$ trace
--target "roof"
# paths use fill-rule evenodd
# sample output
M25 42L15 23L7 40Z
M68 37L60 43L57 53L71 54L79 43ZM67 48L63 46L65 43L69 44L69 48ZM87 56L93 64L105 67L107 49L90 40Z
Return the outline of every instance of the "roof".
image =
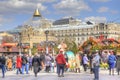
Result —
M8 50L2 47L0 47L0 52L3 52L1 53L6 52L19 52L19 48L17 47L11 47L9 51L6 51Z
M37 8L34 13L33 16L34 17L41 17L41 15L38 9L39 8Z
M17 43L3 43L2 46L6 46L10 47L17 46Z
M6 50L2 47L0 47L0 52L6 52Z
M65 18L57 20L53 22L53 25L60 25L69 24L70 19L71 20L73 20L75 19L71 17L69 18Z
M10 37L14 36L6 32L2 32L4 33L0 33L0 36L12 36Z

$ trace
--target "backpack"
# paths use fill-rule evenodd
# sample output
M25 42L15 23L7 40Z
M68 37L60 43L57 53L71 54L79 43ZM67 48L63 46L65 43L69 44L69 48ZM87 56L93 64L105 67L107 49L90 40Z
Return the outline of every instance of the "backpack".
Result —
M28 63L27 62L24 56L22 59L22 63L24 64Z
M108 64L110 64L114 62L115 60L115 56L109 56L108 59Z
M51 56L51 61L53 64L54 60Z

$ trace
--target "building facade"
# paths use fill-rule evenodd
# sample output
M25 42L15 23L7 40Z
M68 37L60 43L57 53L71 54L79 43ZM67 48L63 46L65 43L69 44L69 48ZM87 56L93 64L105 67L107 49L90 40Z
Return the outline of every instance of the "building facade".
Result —
M57 21L52 22L42 17L42 16L39 12L37 8L34 13L32 18L22 25L21 34L21 41L22 43L26 43L30 44L31 49L32 48L34 44L40 43L44 41L46 41L46 36L45 31L48 30L49 32L48 37L48 41L53 41L57 42L64 41L65 38L67 38L71 41L74 41L77 45L81 44L85 41L90 37L96 38L96 39L100 38L101 35L103 35L105 39L109 38L113 38L117 40L119 40L120 38L120 24L114 23L101 23L97 24L89 21L87 22L82 22L81 20L72 18L73 17L63 18L59 20L55 20Z
M57 40L56 39L48 30L48 32L46 35L45 31L47 31L49 27L53 26L52 25L51 21L48 20L42 17L43 16L39 13L38 9L36 9L31 19L27 21L22 25L20 31L21 29L20 34L21 32L20 37L20 41L22 44L29 45L31 49L32 48L37 44L42 44L42 42L44 46L46 42L49 41L53 42Z
M70 17L71 18L67 18L67 20L65 19L58 20L53 23L53 25L49 30L53 33L54 33L58 40L62 40L61 41L65 39L65 38L69 38L69 40L77 42L75 43L78 44L78 45L83 43L85 41L90 37L96 38L96 39L100 38L101 34L104 38L104 39L111 38L115 38L113 39L119 40L120 38L120 24L114 23L102 23L96 24L89 21L85 23L82 23L81 20L77 20ZM61 23L64 22L64 24Z

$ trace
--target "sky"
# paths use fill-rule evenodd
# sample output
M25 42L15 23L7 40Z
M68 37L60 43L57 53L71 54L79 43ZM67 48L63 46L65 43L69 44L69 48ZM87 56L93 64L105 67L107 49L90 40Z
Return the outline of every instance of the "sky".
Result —
M0 31L4 31L11 30L22 24L27 21L31 18L36 8L38 8L43 17L48 19L51 20L56 20L60 19L64 17L70 17L70 16L77 19L81 19L83 21L87 21L89 20L97 22L113 22L120 23L120 0L0 0Z

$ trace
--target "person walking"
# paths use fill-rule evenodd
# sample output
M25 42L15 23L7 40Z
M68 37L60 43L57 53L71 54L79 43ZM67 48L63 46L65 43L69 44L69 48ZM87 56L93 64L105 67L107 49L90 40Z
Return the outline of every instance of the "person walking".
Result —
M37 53L36 53L33 58L32 60L33 70L33 71L35 75L36 78L38 73L43 67L43 63L41 58L40 60L40 56L39 58Z
M22 59L22 73L23 75L25 70L26 72L26 74L28 74L28 70L27 66L28 62L26 55L27 54L23 54Z
M111 72L113 76L114 74L114 70L116 63L116 59L117 61L116 57L112 51L111 50L109 57L108 55L108 59L109 71L109 75L111 75Z
M92 75L93 71L93 67L92 63L93 57L95 52L93 52L89 55L90 63L90 72Z
M12 70L15 70L16 68L16 55L13 55L12 60L12 64L13 62L12 66Z
M80 74L80 65L81 61L80 58L81 60L79 52L77 53L76 54L75 59L76 63L76 67L75 65L76 71L75 70L76 74L78 71Z
M52 59L50 55L48 54L46 54L45 57L45 68L46 66L45 70L46 72L50 72L51 63L53 63L51 61Z
M2 54L0 54L0 67L2 70L2 78L6 77L5 76L5 68L6 60L4 55Z
M8 57L7 62L7 67L8 71L11 71L12 69L12 61L11 57Z
M118 55L117 57L117 61L116 65L118 66L116 66L118 75L119 75L120 69L120 55Z
M16 66L17 70L16 74L20 74L18 73L22 74L21 68L22 66L22 60L20 55L17 55L16 62Z
M55 61L56 59L57 67L57 71L58 77L64 77L64 69L66 62L63 52L64 51L59 51L58 56L57 54Z
M99 80L99 71L100 61L100 57L98 51L96 51L93 57L92 63L93 67L94 79L95 80Z
M85 73L87 70L88 63L89 61L87 55L88 54L84 54L83 59L83 66Z
M29 63L29 70L32 70L32 56L29 56L29 61L28 59Z

